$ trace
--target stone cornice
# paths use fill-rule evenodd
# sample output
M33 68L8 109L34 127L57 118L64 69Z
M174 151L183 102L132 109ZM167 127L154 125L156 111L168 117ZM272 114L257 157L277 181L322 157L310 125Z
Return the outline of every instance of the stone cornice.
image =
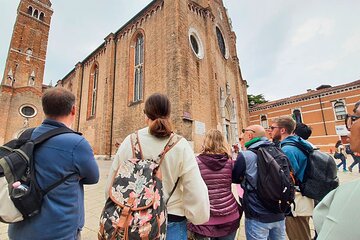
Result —
M164 1L162 0L156 1L158 0L155 0L152 2L136 15L117 31L116 32L115 34L118 39L120 39L134 32L140 27L154 15L158 12L162 10L164 5Z
M215 21L215 17L210 7L207 7L205 8L192 1L189 1L188 6L189 10L198 15L204 17L202 18L207 18L214 22Z

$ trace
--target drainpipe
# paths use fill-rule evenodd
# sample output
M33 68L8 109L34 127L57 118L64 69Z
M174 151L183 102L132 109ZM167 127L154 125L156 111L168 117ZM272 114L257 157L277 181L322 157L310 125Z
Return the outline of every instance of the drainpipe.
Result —
M113 79L112 104L111 120L110 133L110 146L109 159L111 160L113 144L113 130L114 114L114 110L115 86L116 80L115 82L116 76L115 78L116 72L116 65L117 47L117 37L115 37L114 40L115 45L114 56Z
M78 117L77 130L75 131L79 131L80 119L81 121L80 117L81 106L82 95L83 89L84 71L84 67L83 63L78 62L80 63L78 64L81 64L82 69L81 76L80 94L79 99Z
M327 131L327 127L326 126L324 114L322 106L321 95L319 95L320 108L321 108L322 117L325 133L325 135L328 135Z

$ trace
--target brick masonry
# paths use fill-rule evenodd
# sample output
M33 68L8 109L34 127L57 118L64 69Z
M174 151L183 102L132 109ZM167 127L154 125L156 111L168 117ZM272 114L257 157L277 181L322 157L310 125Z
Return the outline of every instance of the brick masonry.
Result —
M261 124L261 116L266 116L267 120L265 125L271 126L271 120L277 117L285 115L292 115L294 110L299 110L301 114L302 122L311 127L313 131L309 141L324 151L330 152L334 152L336 142L341 139L345 143L347 143L347 135L336 130L336 127L344 127L344 116L336 116L334 105L338 102L344 103L345 109L345 113L352 114L352 111L356 102L360 101L360 80L358 80L353 82L337 86L325 88L317 90L310 90L306 93L299 95L262 104L250 109L250 124Z
M104 42L85 59L77 64L65 77L57 82L57 86L62 86L72 91L77 97L77 106L78 112L74 129L82 132L92 145L95 154L109 155L115 152L114 144L116 139L120 141L134 130L145 126L143 111L145 99L154 92L160 92L168 95L172 103L172 113L171 118L175 131L190 141L196 152L200 150L204 134L209 129L216 128L222 131L227 137L229 144L237 142L238 130L247 123L248 115L246 89L246 81L242 80L236 49L236 37L230 26L228 17L222 1L154 0L122 27L104 38ZM44 117L41 112L40 97L47 86L42 85L43 72L45 64L47 44L52 12L50 1L21 0L12 38L0 93L1 103L0 109L4 114L0 121L0 143L10 140L26 128L40 124ZM133 102L134 70L134 50L136 36L140 33L144 38L144 76L141 101ZM90 116L93 73L95 65L99 69L98 73L96 109L94 116ZM195 31L203 57L197 57L191 47L190 38L191 31ZM25 104L35 108L38 113L35 117L26 119L18 111ZM218 27L225 42L226 54L221 54L216 33ZM42 20L29 13L29 6L45 14ZM8 73L10 69L16 81L9 85ZM30 86L29 81L32 71L35 72L35 84ZM25 53L29 47L32 51L30 55Z

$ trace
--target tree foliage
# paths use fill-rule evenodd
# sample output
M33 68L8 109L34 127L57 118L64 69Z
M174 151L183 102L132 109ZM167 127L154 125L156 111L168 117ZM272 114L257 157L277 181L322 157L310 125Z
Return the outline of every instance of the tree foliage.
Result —
M268 100L266 100L263 94L254 95L252 94L248 94L248 100L249 108L255 107L256 105L268 102Z

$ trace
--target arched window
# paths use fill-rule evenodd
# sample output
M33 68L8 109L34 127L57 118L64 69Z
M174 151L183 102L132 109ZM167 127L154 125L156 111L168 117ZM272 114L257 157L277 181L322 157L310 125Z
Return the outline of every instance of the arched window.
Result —
M34 17L37 18L38 18L38 16L39 14L37 9L36 8L33 14Z
M345 105L343 101L336 101L333 106L334 107L335 117L336 115L336 120L341 120L345 119L346 115L346 109Z
M32 56L32 49L30 48L28 48L25 53L26 53L26 60L29 61L30 61L30 57Z
M97 88L99 76L99 68L97 64L94 64L94 65L90 74L89 90L88 99L88 117L92 117L95 116L96 112L97 93Z
M34 86L35 84L35 73L33 70L29 77L28 85L30 86Z
M293 109L293 118L296 122L297 123L302 123L302 119L301 112L299 109L295 109L294 111Z
M138 34L138 35L135 42L135 48L134 55L135 53L134 74L134 96L133 101L136 102L142 100L143 96L143 78L144 68L143 70L144 62L144 38L142 34Z
M39 18L41 21L44 21L44 14L45 13L41 12Z
M221 32L219 28L217 26L216 28L216 32L218 43L219 48L221 52L224 57L226 56L226 50L225 41Z
M32 6L29 6L27 12L28 14L32 16L33 12L33 10Z
M230 107L231 106L227 105L225 107L225 121L226 135L226 139L228 143L232 143L232 136L231 119L231 112Z
M268 128L268 123L267 116L265 115L261 115L260 118L260 125L266 129Z

